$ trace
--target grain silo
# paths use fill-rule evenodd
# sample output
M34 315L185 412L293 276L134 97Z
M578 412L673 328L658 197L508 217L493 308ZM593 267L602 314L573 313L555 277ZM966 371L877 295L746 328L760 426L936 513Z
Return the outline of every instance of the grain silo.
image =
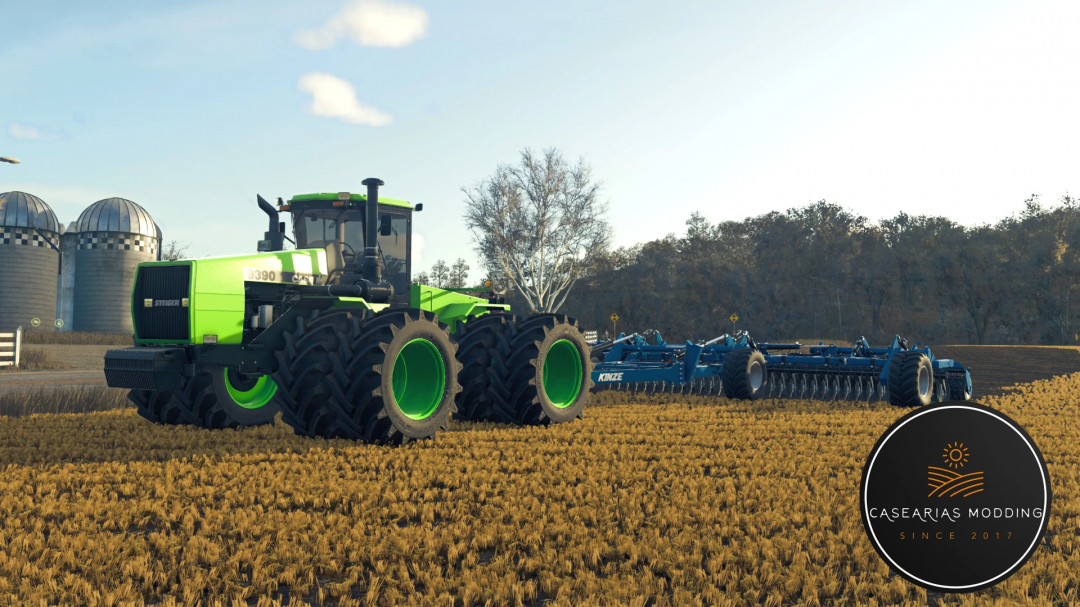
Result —
M73 330L133 334L130 308L131 294L137 266L141 262L156 260L160 246L160 231L148 213L133 201L113 197L95 202L82 212L77 222L78 237L75 268Z
M41 198L22 192L0 193L0 332L8 332L20 326L29 331L36 326L41 330L53 330L56 317L57 283L59 268L59 254L48 242L58 243L59 224L53 211Z

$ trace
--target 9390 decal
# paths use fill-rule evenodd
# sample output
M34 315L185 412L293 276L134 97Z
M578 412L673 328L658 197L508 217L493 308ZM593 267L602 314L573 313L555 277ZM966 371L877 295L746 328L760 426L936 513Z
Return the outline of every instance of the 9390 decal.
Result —
M243 268L244 280L250 281L273 282L278 282L278 274L275 270L270 270L254 268Z
M310 273L280 271L255 268L243 268L243 277L245 281L258 282L289 283L289 284L310 285L315 284L315 275Z

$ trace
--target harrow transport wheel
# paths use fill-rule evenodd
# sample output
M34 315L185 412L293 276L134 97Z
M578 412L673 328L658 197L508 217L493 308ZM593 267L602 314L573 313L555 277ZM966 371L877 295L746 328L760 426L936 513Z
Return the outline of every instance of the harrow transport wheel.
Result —
M947 382L946 389L949 400L959 400L970 401L972 397L970 378L968 372L962 373L949 373L947 376Z
M286 348L278 353L279 369L274 378L280 386L283 418L301 434L331 438L346 438L381 444L403 444L411 440L434 437L438 430L446 429L450 414L455 410L454 397L460 390L457 380L461 367L455 356L456 344L451 340L448 328L432 314L418 309L389 309L363 316L356 310L336 309L320 313L315 311L308 320L298 318L296 330L285 334Z
M916 351L901 351L894 354L889 364L887 393L889 402L894 406L910 408L928 405L931 401L933 389L933 370L929 359L926 355Z
M270 376L262 375L247 375L222 367L210 367L210 374L212 378L214 392L218 406L213 415L225 415L243 427L273 423L277 413L280 409L276 398L277 392L277 385Z
M498 419L493 410L495 401L490 394L491 384L490 372L492 364L492 355L496 350L500 336L505 336L508 329L513 323L513 315L501 312L493 312L480 316L469 316L465 322L458 321L455 337L458 343L457 358L462 365L462 370L458 378L462 389L455 399L457 410L454 417L465 420L484 421Z
M725 397L746 400L764 398L768 390L768 373L764 356L759 351L748 348L741 348L729 352L724 359L722 369L722 392ZM794 392L795 380L793 373L790 378L789 394Z
M136 406L138 415L152 422L170 425L177 425L189 423L183 414L183 410L172 402L173 391L169 390L158 391L133 389L128 394L128 399Z
M523 425L545 425L568 422L581 418L593 383L591 379L593 364L590 358L590 349L575 321L561 314L537 314L525 319L517 319L513 328L500 342L498 354L493 360L493 395L496 399L494 410L498 421ZM656 382L650 382L649 393L656 392Z

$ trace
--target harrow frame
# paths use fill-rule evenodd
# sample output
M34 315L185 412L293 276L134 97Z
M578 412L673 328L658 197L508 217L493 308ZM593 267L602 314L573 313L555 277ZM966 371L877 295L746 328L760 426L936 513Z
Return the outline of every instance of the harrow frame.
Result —
M751 348L763 354L767 370L764 398L804 398L828 400L892 400L887 392L890 364L897 353L908 351L927 355L932 369L932 401L970 400L972 392L970 371L953 359L936 359L929 348L911 345L897 334L888 347L873 348L863 336L851 347L821 344L808 346L798 343L757 343L745 332L740 331L733 336L726 334L702 343L668 344L656 330L641 334L620 335L615 341L593 343L594 368L592 378L597 388L649 392L672 392L698 394L719 394L723 392L723 363L728 354L739 349Z

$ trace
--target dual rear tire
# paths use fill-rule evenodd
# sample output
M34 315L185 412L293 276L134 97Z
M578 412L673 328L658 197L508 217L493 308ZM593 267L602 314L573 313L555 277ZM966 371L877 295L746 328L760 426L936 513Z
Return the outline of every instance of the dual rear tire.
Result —
M489 374L493 421L523 425L545 425L568 422L581 418L593 384L591 377L594 364L590 358L591 350L574 320L559 314L538 314L518 320L500 337L492 359L491 370Z
M138 414L152 422L170 425L191 425L208 429L220 429L272 424L279 409L276 384L267 376L249 376L221 367L202 367L193 378L184 377L180 389L163 391L131 390L127 398L136 405Z

